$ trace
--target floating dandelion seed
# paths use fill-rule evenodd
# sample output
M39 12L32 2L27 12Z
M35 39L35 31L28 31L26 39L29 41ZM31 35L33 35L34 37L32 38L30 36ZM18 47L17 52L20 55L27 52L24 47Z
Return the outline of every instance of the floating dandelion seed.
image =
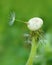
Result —
M14 23L15 19L15 12L13 12L10 14L10 19L9 24L11 27Z

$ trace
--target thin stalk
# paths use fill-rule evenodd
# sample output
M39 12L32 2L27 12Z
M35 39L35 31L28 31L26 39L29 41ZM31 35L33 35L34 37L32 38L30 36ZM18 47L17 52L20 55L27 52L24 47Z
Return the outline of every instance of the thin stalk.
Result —
M16 20L16 21L27 24L28 23L21 20Z
M36 55L37 46L35 38L33 36L32 41L31 45L32 43L30 55L28 60L26 64L27 65L33 65L33 62Z

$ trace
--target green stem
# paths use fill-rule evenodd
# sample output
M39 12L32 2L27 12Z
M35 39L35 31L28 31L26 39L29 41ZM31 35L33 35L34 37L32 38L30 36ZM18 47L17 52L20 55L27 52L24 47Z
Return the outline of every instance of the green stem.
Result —
M30 55L28 60L26 64L27 65L33 65L33 62L36 55L36 52L37 46L35 38L33 36L32 41L32 45Z

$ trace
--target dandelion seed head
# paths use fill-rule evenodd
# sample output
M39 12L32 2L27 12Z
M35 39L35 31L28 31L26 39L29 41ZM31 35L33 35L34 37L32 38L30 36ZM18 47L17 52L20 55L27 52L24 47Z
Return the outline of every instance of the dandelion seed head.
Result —
M38 17L33 17L35 18L31 18L28 22L28 25L27 25L29 29L29 30L34 31L35 31L41 28L43 24L43 20L42 19Z

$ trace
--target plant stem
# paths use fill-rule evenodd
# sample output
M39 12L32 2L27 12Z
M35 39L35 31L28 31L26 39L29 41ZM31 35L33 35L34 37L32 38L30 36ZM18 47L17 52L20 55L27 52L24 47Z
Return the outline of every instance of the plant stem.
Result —
M26 64L27 65L33 65L33 62L36 55L37 46L35 38L33 36L32 41L31 45L32 43L30 55L28 60Z

